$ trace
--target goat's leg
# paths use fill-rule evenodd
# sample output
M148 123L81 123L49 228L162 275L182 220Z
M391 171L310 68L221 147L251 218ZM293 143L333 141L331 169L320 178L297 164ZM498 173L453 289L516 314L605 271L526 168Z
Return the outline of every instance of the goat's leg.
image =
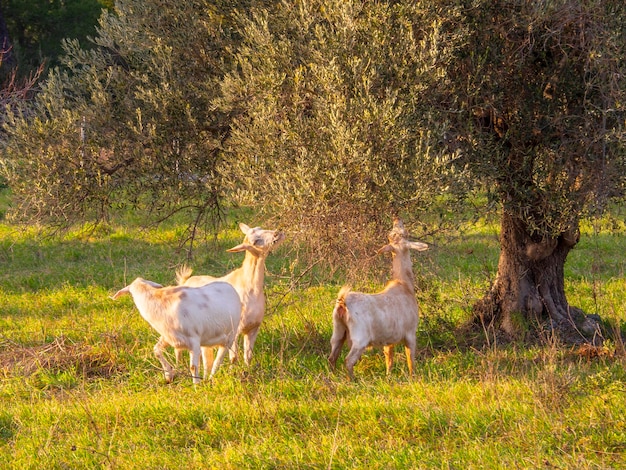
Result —
M365 346L362 347L355 345L354 342L350 351L346 357L345 363L348 374L351 380L354 380L354 376L353 371L354 366L358 361L366 348Z
M201 355L201 349L200 345L196 343L191 345L193 346L189 349L190 353L190 370L194 385L195 384L200 383L201 379L199 375L199 359Z
M386 367L386 372L388 376L391 374L391 369L393 365L394 351L394 345L386 345L383 349L385 357Z
M249 331L244 334L244 360L246 365L250 366L252 358L252 353L253 349L257 336L259 332L260 326L257 327Z
M349 336L347 329L344 324L340 321L334 317L333 322L333 333L331 339L331 350L330 354L328 358L329 363L332 369L336 369L336 363L339 356L344 343Z
M237 331L234 338L233 342L230 348L229 349L229 359L231 363L236 363L238 360L238 351L237 347L238 341L239 332Z
M415 356L414 351L407 346L406 348L405 346L405 351L407 362L409 373L409 374L412 378L413 375L413 368L414 358Z
M154 354L161 364L163 368L166 382L171 383L173 379L174 374L173 373L172 367L169 363L164 357L163 352L169 345L162 336L155 345L153 349Z
M223 346L219 346L217 355L213 364L210 376L209 378L212 378L215 374L219 368L225 356L228 349L229 348L227 348Z
M209 372L212 368L214 361L214 353L212 345L211 347L201 347L204 370L204 378L209 377Z
M416 348L416 340L415 336L411 336L405 339L405 351L407 362L410 377L414 376L413 375L413 365L415 360Z
M181 363L182 362L183 350L184 349L176 348L175 349L175 355L176 363L177 365Z
M236 354L236 336L235 339L230 344L227 348L228 354L230 359L234 353L235 356ZM232 359L231 359L231 363L233 363ZM228 344L228 341L225 343Z

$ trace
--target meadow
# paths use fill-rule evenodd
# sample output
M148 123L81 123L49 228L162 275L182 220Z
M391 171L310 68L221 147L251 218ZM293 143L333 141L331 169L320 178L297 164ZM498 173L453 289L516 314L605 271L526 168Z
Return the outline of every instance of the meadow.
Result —
M112 468L117 469L260 468L480 469L487 468L623 468L626 464L626 361L622 342L608 339L598 355L590 355L553 341L500 344L496 338L464 338L458 329L469 317L472 304L486 289L495 274L498 254L497 224L484 219L461 236L434 244L428 252L412 254L421 312L415 377L409 378L401 347L391 376L386 376L382 351L370 349L355 368L356 381L348 381L342 361L335 373L327 365L333 303L343 279L301 275L292 268L293 249L288 240L269 257L266 277L267 315L256 344L253 366L224 364L213 381L194 386L185 365L178 365L175 381L167 385L151 350L158 336L140 316L129 296L114 302L108 296L139 276L165 284L174 283L174 270L187 259L177 244L183 227L171 222L157 229L141 229L130 223L115 223L92 230L76 229L60 237L40 237L34 229L18 227L0 220L0 469ZM617 211L610 217L584 222L582 240L567 260L566 285L570 303L602 316L608 328L622 329L626 319L626 231L623 214ZM197 273L223 274L240 265L243 255L224 252L241 241L236 213L216 239L197 245L192 265ZM389 272L387 259L376 277L365 282L373 291L381 286ZM258 226L257 220L240 220Z

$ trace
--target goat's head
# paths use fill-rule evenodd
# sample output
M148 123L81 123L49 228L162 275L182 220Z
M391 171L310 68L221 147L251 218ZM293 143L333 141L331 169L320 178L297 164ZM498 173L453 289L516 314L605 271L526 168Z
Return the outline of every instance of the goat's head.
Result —
M407 250L412 249L419 251L424 251L428 249L428 245L421 242L415 242L408 240L409 234L400 218L395 218L393 228L388 235L388 239L389 243L378 250L378 253L392 252L394 254L398 254Z
M241 222L239 226L245 237L242 243L226 251L231 252L236 252L247 251L258 257L262 257L267 256L272 249L283 241L285 237L284 233L282 231L274 230L265 230L258 227L252 228Z

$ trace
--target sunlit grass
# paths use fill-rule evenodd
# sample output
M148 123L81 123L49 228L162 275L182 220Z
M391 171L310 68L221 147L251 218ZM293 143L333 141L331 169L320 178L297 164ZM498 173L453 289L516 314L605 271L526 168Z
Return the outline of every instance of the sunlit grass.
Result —
M267 315L257 342L253 367L225 364L213 382L193 386L185 364L178 365L174 383L166 384L151 350L158 336L141 318L129 297L113 302L108 296L139 275L163 283L173 283L175 268L187 261L187 252L178 248L179 227L143 230L127 225L113 225L90 232L76 230L60 238L38 238L36 232L0 223L0 445L0 468L545 468L618 468L626 465L626 369L617 344L609 343L605 357L588 357L556 344L535 345L513 344L470 348L458 345L456 328L469 317L473 303L484 293L495 275L498 256L497 226L482 221L461 237L413 256L421 313L415 378L408 377L404 354L399 347L391 376L387 378L381 351L368 350L355 368L356 380L349 383L342 363L334 373L327 366L333 304L343 279L316 284L309 280L293 284L288 243L267 261ZM623 277L626 234L622 221L584 224L581 242L568 258L566 286L569 302L618 326L626 321L626 285ZM241 241L235 221L215 241L201 242L191 264L198 273L221 273L240 265L243 256L224 252ZM378 289L387 272L366 284Z

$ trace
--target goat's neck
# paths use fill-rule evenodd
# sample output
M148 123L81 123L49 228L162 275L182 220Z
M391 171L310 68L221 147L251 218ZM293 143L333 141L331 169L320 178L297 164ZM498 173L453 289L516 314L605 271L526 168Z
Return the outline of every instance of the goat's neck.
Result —
M240 267L241 277L239 281L242 289L253 295L263 295L263 291L265 268L265 256L257 256L247 251L241 268Z
M414 279L411 260L409 251L407 249L404 253L396 254L394 253L392 258L392 275L393 279L406 283L408 286L413 287L414 283Z

